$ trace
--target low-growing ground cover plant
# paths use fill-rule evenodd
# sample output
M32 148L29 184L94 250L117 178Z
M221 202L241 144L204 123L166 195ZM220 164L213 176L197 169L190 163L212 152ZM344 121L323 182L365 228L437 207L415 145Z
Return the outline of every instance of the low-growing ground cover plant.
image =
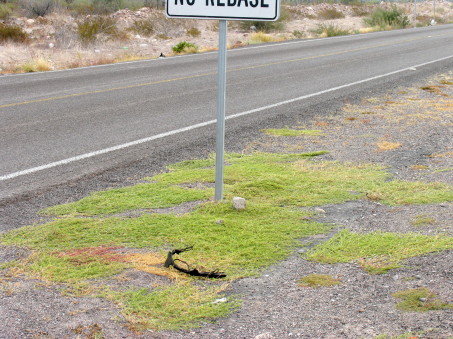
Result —
M442 300L434 293L428 289L423 287L421 288L412 289L400 291L393 294L394 297L400 300L396 307L402 311L413 312L423 312L435 310L449 309L453 309L453 304L446 302Z
M445 250L453 248L453 237L445 236L429 236L415 233L403 234L377 231L375 232L364 234L353 233L347 230L342 230L329 240L317 246L307 254L307 259L327 263L335 263L356 261L360 265L368 272L374 274L379 274L384 273L391 269L399 267L403 259L405 259L427 253Z
M203 321L229 314L239 305L237 299L224 293L228 286L221 282L206 287L170 268L162 267L169 249L194 247L184 254L184 261L208 271L222 270L227 276L226 281L257 274L270 265L287 257L303 238L331 230L332 226L310 220L313 213L300 208L367 198L370 193L379 196L380 202L390 204L435 202L453 200L452 188L444 184L399 181L390 179L384 167L368 164L354 164L312 159L325 155L325 151L298 154L254 153L249 155L227 154L225 173L225 201L211 202L215 157L178 163L168 166L168 172L148 178L149 182L128 187L95 193L79 201L46 209L41 214L56 217L53 221L41 225L26 227L3 234L0 238L1 244L25 247L33 253L26 259L6 265L3 269L14 267L33 277L70 286L77 293L104 297L118 304L135 328L173 329L197 326ZM451 238L439 236L405 235L386 233L356 234L345 230L307 253L307 259L330 263L356 260L371 273L381 273L398 266L404 258L453 247ZM170 285L147 289L117 290L102 284L127 269L133 269L167 277L173 281ZM197 206L180 214L154 213L158 209L180 206L195 201ZM237 194L247 198L247 209L235 210L228 201ZM168 316L177 312L189 301L191 307L182 318Z

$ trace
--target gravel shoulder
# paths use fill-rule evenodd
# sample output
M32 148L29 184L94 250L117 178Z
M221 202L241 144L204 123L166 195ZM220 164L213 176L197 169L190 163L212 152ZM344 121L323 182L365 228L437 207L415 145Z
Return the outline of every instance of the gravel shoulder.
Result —
M356 263L334 264L322 264L305 260L301 254L307 249L306 243L314 245L328 239L340 228L345 227L355 232L368 232L378 230L393 232L453 235L453 203L420 205L386 206L375 200L360 200L337 205L321 206L314 210L317 220L335 224L336 228L333 233L302 240L301 247L286 260L265 270L261 276L242 279L231 284L230 293L240 296L243 301L241 308L229 317L197 329L174 332L169 331L137 333L130 331L127 322L114 305L100 298L76 297L63 293L61 286L29 278L19 272L0 270L0 338L143 338L375 338L381 335L395 336L411 333L418 338L451 338L453 334L453 310L422 312L402 312L395 308L396 301L392 293L410 288L427 287L448 303L453 303L453 250L411 258L401 267L382 275L371 275L363 271ZM322 130L323 136L279 137L264 135L248 145L242 152L264 151L273 152L308 152L314 150L329 150L323 160L359 163L373 163L386 165L393 178L402 180L452 183L453 161L453 71L432 77L416 86L394 90L383 96L363 98L360 104L345 103L343 109L328 117L318 117L295 128ZM310 273L327 274L343 280L341 285L319 288L303 288L297 285L297 280ZM143 272L124 272L129 285L146 286L160 279ZM28 251L0 245L0 264L28 256ZM414 226L414 220L421 216L430 217L431 223ZM111 282L118 284L122 281L118 279Z

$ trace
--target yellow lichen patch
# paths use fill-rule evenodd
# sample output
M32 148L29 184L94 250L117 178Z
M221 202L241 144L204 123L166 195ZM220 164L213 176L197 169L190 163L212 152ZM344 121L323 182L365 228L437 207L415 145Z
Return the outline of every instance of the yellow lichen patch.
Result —
M170 278L171 279L181 279L182 275L176 271L171 269L165 268L164 265L166 258L165 256L159 253L153 252L146 253L138 253L132 254L125 256L124 260L132 264L135 269L149 273Z
M401 147L401 144L399 143L392 142L386 141L382 141L377 143L377 146L380 151L384 151L393 150Z

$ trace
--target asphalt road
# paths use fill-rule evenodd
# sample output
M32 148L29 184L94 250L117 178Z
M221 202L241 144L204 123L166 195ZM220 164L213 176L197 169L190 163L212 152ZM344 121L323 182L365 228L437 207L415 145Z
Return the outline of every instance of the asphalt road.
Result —
M72 70L0 77L0 209L0 229L11 228L11 204L31 204L38 208L53 203L76 199L91 190L123 184L132 178L138 178L161 169L166 163L196 156L204 156L214 151L217 62L217 53L200 54ZM227 71L227 149L234 149L251 139L261 127L282 126L337 107L345 100L353 100L363 95L371 95L419 79L435 72L453 69L453 24L431 27L313 40L295 41L237 49L228 52Z

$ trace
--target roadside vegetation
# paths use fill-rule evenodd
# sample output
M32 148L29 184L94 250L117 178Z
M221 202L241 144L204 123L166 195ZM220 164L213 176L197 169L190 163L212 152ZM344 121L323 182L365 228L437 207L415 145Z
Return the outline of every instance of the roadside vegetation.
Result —
M402 10L398 9L394 4L391 9L386 9L378 8L373 11L370 16L365 18L364 21L368 26L373 27L377 27L381 30L392 29L399 29L406 28L410 23L408 16L403 13Z
M0 53L0 73L35 72L145 59L188 53L194 53L216 50L217 24L200 20L176 20L166 18L162 2L158 0L5 0L0 3L0 43L6 47ZM229 48L294 39L329 37L391 29L397 29L412 26L410 4L398 3L392 5L382 4L364 4L344 0L336 3L295 4L290 2L282 5L280 18L274 22L250 21L233 21L229 23ZM449 14L451 8L446 9L444 4L439 3L436 18L438 24L453 22L453 15ZM425 4L419 4L419 10L423 9L417 20L417 26L430 25L432 18ZM47 62L47 67L32 66L38 60ZM193 46L181 46L182 42Z
M259 274L265 268L284 259L300 244L300 239L330 231L332 226L313 221L313 212L305 211L301 207L311 207L379 196L381 203L394 205L435 203L453 200L453 192L450 186L438 183L408 182L390 179L384 167L370 164L345 164L321 159L326 152L321 151L312 153L286 154L257 152L248 155L228 154L226 158L228 165L225 169L225 200L217 203L208 200L213 194L214 158L186 161L169 166L167 172L148 178L149 183L95 193L79 201L42 210L42 216L51 216L55 219L42 225L26 227L3 234L0 239L2 245L25 247L33 253L26 258L2 267L36 278L65 285L76 293L103 297L117 304L135 329L177 329L197 326L203 321L227 315L240 305L239 297L228 295L228 283L236 279ZM306 252L307 259L328 263L357 261L369 273L383 273L400 265L405 258L453 248L453 238L446 236L426 236L418 234L375 233L357 234L343 229L331 239ZM163 267L167 251L174 249L189 248L193 249L180 255L192 267L201 267L209 271L223 271L228 277L222 281L203 284L203 280L191 278L170 268ZM169 279L167 284L148 288L114 289L110 284L111 279L130 269L152 273ZM324 275L311 275L301 279L301 286L332 286L340 282ZM272 135L286 137L320 137L319 131L301 130L293 134L285 130L272 130ZM229 201L238 194L247 200L247 209L235 210ZM174 214L167 208L181 208L180 213Z

